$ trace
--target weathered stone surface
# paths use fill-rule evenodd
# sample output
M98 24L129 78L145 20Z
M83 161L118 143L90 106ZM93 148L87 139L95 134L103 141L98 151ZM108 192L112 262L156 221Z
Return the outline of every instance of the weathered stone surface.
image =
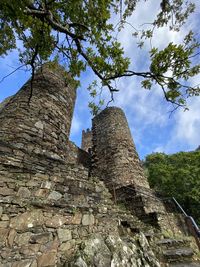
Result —
M12 267L30 267L32 263L32 260L20 260L22 261L17 261L13 263L12 262Z
M31 256L37 255L40 249L40 244L29 244L21 246L19 251L20 253L21 254L28 257Z
M60 200L58 199L62 198L62 194L56 191L52 191L48 197L48 199L55 200Z
M9 230L7 229L2 228L2 230L0 227L0 245L4 245L6 241L8 234Z
M14 190L9 188L3 187L5 188L1 188L0 186L0 195L6 196L15 194Z
M46 181L41 184L41 188L50 189L52 184L50 181Z
M1 205L0 207L0 218L2 215L3 211L3 207Z
M46 197L49 192L49 189L45 189L47 188L43 189L44 188L41 189L42 188L38 189L35 193L35 196L40 197Z
M74 225L78 225L81 224L82 216L83 215L79 212L76 212L71 219L70 223Z
M53 253L57 253L58 248L60 244L60 242L57 237L52 241L51 241L46 244L44 245L46 246L42 246L40 250L41 250L42 253L48 253L46 252L51 253L49 252Z
M191 262L187 262L185 263L175 263L169 264L169 267L200 267L200 263Z
M46 218L45 220L45 224L47 227L58 228L64 224L66 223L67 219L67 218L61 215L56 215L51 218Z
M57 231L59 239L60 239L60 241L64 242L72 239L71 231L68 229L58 229Z
M165 257L170 258L186 257L189 257L193 256L194 252L192 248L180 248L178 249L169 249L164 251L163 254Z
M65 252L63 251L68 251L74 248L75 244L75 240L73 239L69 241L61 244L61 246L59 248L60 251Z
M31 264L30 267L38 267L37 262L35 259Z
M43 121L38 121L33 125L37 128L43 130L44 126L42 122Z
M7 221L0 221L0 228L7 228L9 224L9 222Z
M117 266L122 267L120 266L131 267L161 267L157 260L154 254L149 253L148 249L142 249L142 247L138 247L133 239L127 237L127 242L122 240L119 236L108 235L106 238L97 234L96 237L86 240L82 246L84 250L78 251L79 254L71 264L70 266L75 266L79 267L83 266L86 267L93 266L104 267ZM146 254L145 258L143 253Z
M52 234L47 232L48 233L46 233L31 235L30 239L29 237L30 243L32 243L45 244L53 239L52 236Z
M9 219L9 218L7 214L3 214L1 217L1 220L4 221L8 221Z
M27 212L26 212L17 216L12 219L11 218L10 227L19 230L23 230L28 229L33 227L38 226L43 224L43 214L41 210L33 210L35 211Z
M17 233L14 229L11 229L8 236L8 244L11 248L13 245L13 244L15 237Z
M39 257L38 260L38 267L53 266L51 267L56 266L56 253L50 252L51 253L46 253Z
M85 225L93 225L95 223L95 219L93 215L94 214L84 214L82 218L82 224Z
M27 233L17 234L14 240L17 245L20 246L24 245L28 243L29 243L30 238L32 234L33 233L27 232L25 232Z
M30 197L31 193L29 189L25 187L20 187L17 193L18 196L26 198Z
M76 267L88 267L87 263L79 256L73 263L73 266Z

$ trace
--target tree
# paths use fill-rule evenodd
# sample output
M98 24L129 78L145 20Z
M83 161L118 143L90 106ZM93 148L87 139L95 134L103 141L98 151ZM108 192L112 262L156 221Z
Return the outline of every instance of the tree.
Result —
M193 215L200 225L200 164L199 166L200 158L200 151L195 151L193 152L182 152L171 155L167 155L163 153L158 153L152 154L147 156L144 165L148 171L148 180L151 187L152 187L166 196L171 197L175 197L181 204L189 215Z
M151 62L148 70L139 72L136 65L134 69L129 69L130 59L124 56L123 48L116 38L115 31L122 31L128 22L127 19L133 14L137 7L139 0L30 0L5 0L0 2L0 56L6 55L10 51L17 48L19 52L19 59L22 64L31 65L33 78L35 69L50 58L56 60L60 56L62 57L66 70L70 72L73 77L79 77L81 72L86 70L87 67L91 68L101 84L101 89L106 86L109 90L113 99L113 92L119 91L115 84L115 80L119 78L130 76L142 77L142 86L147 89L151 89L154 84L158 84L162 90L166 99L178 107L186 107L186 97L199 95L200 91L199 86L191 86L188 80L199 73L200 69L200 65L195 63L195 59L199 54L199 42L195 38L195 33L190 31L183 38L183 43L178 45L170 42L162 51L153 46L149 52ZM195 5L185 0L160 0L160 9L155 20L142 30L134 29L133 35L138 43L138 48L141 49L145 41L151 39L156 28L167 27L172 31L179 31L189 16L195 9ZM91 96L95 97L97 93L98 82L94 81L89 87ZM113 12L119 18L117 25L111 22ZM96 113L98 108L92 103L90 105ZM145 5L148 0L144 0Z

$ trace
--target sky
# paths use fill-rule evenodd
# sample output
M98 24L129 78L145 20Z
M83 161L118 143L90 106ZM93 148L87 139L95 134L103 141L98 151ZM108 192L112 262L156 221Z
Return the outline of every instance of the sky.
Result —
M114 95L114 102L111 106L121 107L125 112L137 150L141 159L145 159L145 156L154 152L163 152L169 154L181 151L188 151L195 150L200 144L200 97L193 97L188 100L188 105L189 111L183 111L183 109L179 109L171 113L173 109L172 105L166 102L160 88L155 86L150 90L146 90L142 88L138 77L129 77L118 81L119 92ZM81 134L83 129L90 128L92 116L88 107L88 102L91 101L88 91L86 89L94 77L90 70L81 75L81 86L77 92L77 97L72 124L70 139L80 147L81 141ZM4 77L16 69L19 65L16 51L14 51L7 56L0 59L0 102L9 96L17 92L21 87L30 77L30 71L24 67L18 70L5 79ZM133 30L131 26L127 25L122 32L118 35L118 39L124 47L125 55L131 58L132 66L135 71L147 70L148 62L148 51L151 43L147 42L142 50L138 51L135 41L131 34ZM182 38L188 29L198 29L200 22L198 0L195 0L197 7L196 13L192 15L190 19L181 32L177 33L173 33L163 29L157 31L152 40L152 45L162 49L171 41L181 43ZM150 0L146 2L142 1L138 4L137 10L129 20L130 24L137 28L141 29L143 23L147 23L152 21L158 8L159 1ZM200 75L191 81L194 85L200 83ZM108 101L110 96L108 92L104 92L104 96Z

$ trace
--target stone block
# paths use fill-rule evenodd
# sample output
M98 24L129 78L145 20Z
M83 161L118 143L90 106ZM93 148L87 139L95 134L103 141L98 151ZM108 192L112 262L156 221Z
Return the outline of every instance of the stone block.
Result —
M41 226L43 223L43 214L41 210L33 210L35 211L26 212L15 217L11 219L10 226L10 227L15 229L18 230L24 230L32 228L37 226Z
M0 228L7 228L9 224L9 222L7 221L0 221Z
M58 236L60 241L63 242L68 241L72 239L72 235L71 230L67 229L59 229L57 230Z
M69 241L61 244L59 248L60 251L65 252L63 251L68 251L74 248L75 244L75 240L73 239Z
M95 219L93 214L84 214L82 218L82 224L85 226L90 225L94 225L95 223Z
M76 212L73 216L71 220L71 224L77 225L81 224L82 216L83 215L79 212Z
M27 232L26 233L18 234L16 236L14 240L15 243L19 246L25 245L29 243L30 238L32 234L33 233Z
M46 253L42 255L38 258L38 267L52 266L56 266L56 253L49 252L51 253Z
M52 241L52 234L47 232L48 233L44 233L33 235L30 237L30 243L46 244L47 243L51 241Z
M38 244L29 244L22 246L19 251L20 253L21 254L25 256L32 256L37 255L40 249L40 246L42 245Z
M49 194L48 199L57 201L58 200L62 198L62 194L56 191L53 191Z
M9 231L10 230L6 229L2 228L1 230L0 228L0 245L2 245L0 246L5 245L6 241Z
M67 220L68 219L61 215L56 215L51 218L46 218L45 220L45 224L47 227L54 228L58 228L64 224L65 224L65 223Z
M23 198L26 198L30 197L31 193L28 188L24 187L20 187L17 193L17 196L19 196Z
M3 214L1 217L1 220L4 221L8 221L9 219L9 218L7 214Z
M17 233L14 229L11 229L8 236L8 244L11 248L13 246L14 240Z
M35 192L35 196L40 197L46 197L49 192L49 189L45 189L41 188L39 189Z
M0 187L0 195L7 196L16 194L14 193L16 192L12 189L5 187Z
M41 188L48 189L52 188L51 187L51 182L50 181L46 181L41 184Z

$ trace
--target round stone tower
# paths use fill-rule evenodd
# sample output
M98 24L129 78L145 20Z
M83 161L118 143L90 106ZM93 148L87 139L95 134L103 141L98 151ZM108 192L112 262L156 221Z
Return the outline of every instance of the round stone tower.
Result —
M46 154L56 157L59 153L59 157L64 157L64 152L68 141L76 94L76 90L71 83L72 79L68 77L63 68L57 65L53 68L47 63L40 68L36 73L33 81L29 80L20 90L18 93L9 99L2 108L0 114L0 140L13 146L28 151L29 153Z
M125 186L130 185L140 186L149 188L149 185L145 176L144 175L142 167L132 139L130 131L124 112L120 108L114 107L109 107L104 110L93 119L93 124L92 128L93 134L93 161L92 174L96 176L105 181L108 187L113 188L113 187L118 188Z

